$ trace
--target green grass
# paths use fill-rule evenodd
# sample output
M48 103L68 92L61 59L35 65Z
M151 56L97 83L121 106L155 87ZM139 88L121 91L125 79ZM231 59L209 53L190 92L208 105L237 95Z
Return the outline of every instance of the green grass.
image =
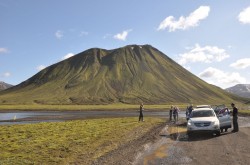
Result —
M239 114L245 116L250 116L250 110L239 110Z
M108 152L115 149L120 145L137 138L141 136L158 124L163 123L162 119L154 118L146 118L146 122L140 123L137 122L137 118L116 118L114 119L99 119L76 121L49 123L28 124L22 125L0 126L0 164L10 165L15 164L66 164L76 162L80 162L80 164L87 164Z

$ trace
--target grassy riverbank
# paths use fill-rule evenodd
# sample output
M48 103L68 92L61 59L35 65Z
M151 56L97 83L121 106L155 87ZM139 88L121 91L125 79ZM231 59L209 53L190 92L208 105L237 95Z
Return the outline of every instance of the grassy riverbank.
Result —
M0 164L10 165L11 164L67 164L71 162L84 161L85 165L108 152L115 149L120 145L133 140L141 136L158 124L163 123L162 119L154 118L147 118L145 122L138 123L137 118L115 118L113 119L98 119L78 121L61 122L51 123L26 124L24 125L0 126Z

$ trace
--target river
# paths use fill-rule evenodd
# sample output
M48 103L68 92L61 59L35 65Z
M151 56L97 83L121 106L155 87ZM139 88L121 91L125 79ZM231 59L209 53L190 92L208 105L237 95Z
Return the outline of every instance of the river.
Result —
M0 125L19 124L35 123L40 122L57 122L71 120L79 120L97 118L129 117L136 117L139 115L138 111L126 110L128 111L118 111L120 110L114 111L115 110L109 111L106 110L102 111L96 111L90 110L92 111L16 111L4 112L0 112ZM167 120L168 115L168 111L145 111L144 113L144 117L157 117L166 118ZM180 117L184 117L184 112L180 112Z

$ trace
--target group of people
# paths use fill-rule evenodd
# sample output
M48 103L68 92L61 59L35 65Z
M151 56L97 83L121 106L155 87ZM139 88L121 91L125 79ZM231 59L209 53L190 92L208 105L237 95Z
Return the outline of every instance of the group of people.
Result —
M233 117L233 128L232 132L237 132L239 131L238 122L238 109L233 102L232 104L231 102L231 105L233 109L232 115ZM171 107L169 111L169 121L172 121L172 117L173 117L175 124L177 120L178 122L178 115L179 111L180 111L178 107L176 106L171 105ZM139 122L141 121L145 121L143 119L143 115L144 107L143 103L140 104L139 113ZM191 113L193 109L193 105L192 104L189 106L187 106L186 112L186 116L189 116Z
M180 111L178 107L176 106L171 105L171 108L169 112L169 116L171 117L169 119L171 122L173 117L174 121L174 122L178 121L178 115L179 111ZM144 121L143 116L144 107L143 103L141 103L139 109L139 122L142 121L142 122Z
M173 117L175 124L177 120L178 122L178 117L179 111L180 111L178 107L176 106L171 105L171 107L169 111L169 121L172 121L172 117Z

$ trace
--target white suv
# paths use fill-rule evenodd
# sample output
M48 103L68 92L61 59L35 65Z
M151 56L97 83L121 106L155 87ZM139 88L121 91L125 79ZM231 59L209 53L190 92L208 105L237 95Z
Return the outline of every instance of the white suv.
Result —
M215 133L218 137L220 134L220 123L213 109L211 108L197 108L199 109L195 109L191 112L190 117L187 124L187 133L190 137L194 133L202 132L206 132Z

